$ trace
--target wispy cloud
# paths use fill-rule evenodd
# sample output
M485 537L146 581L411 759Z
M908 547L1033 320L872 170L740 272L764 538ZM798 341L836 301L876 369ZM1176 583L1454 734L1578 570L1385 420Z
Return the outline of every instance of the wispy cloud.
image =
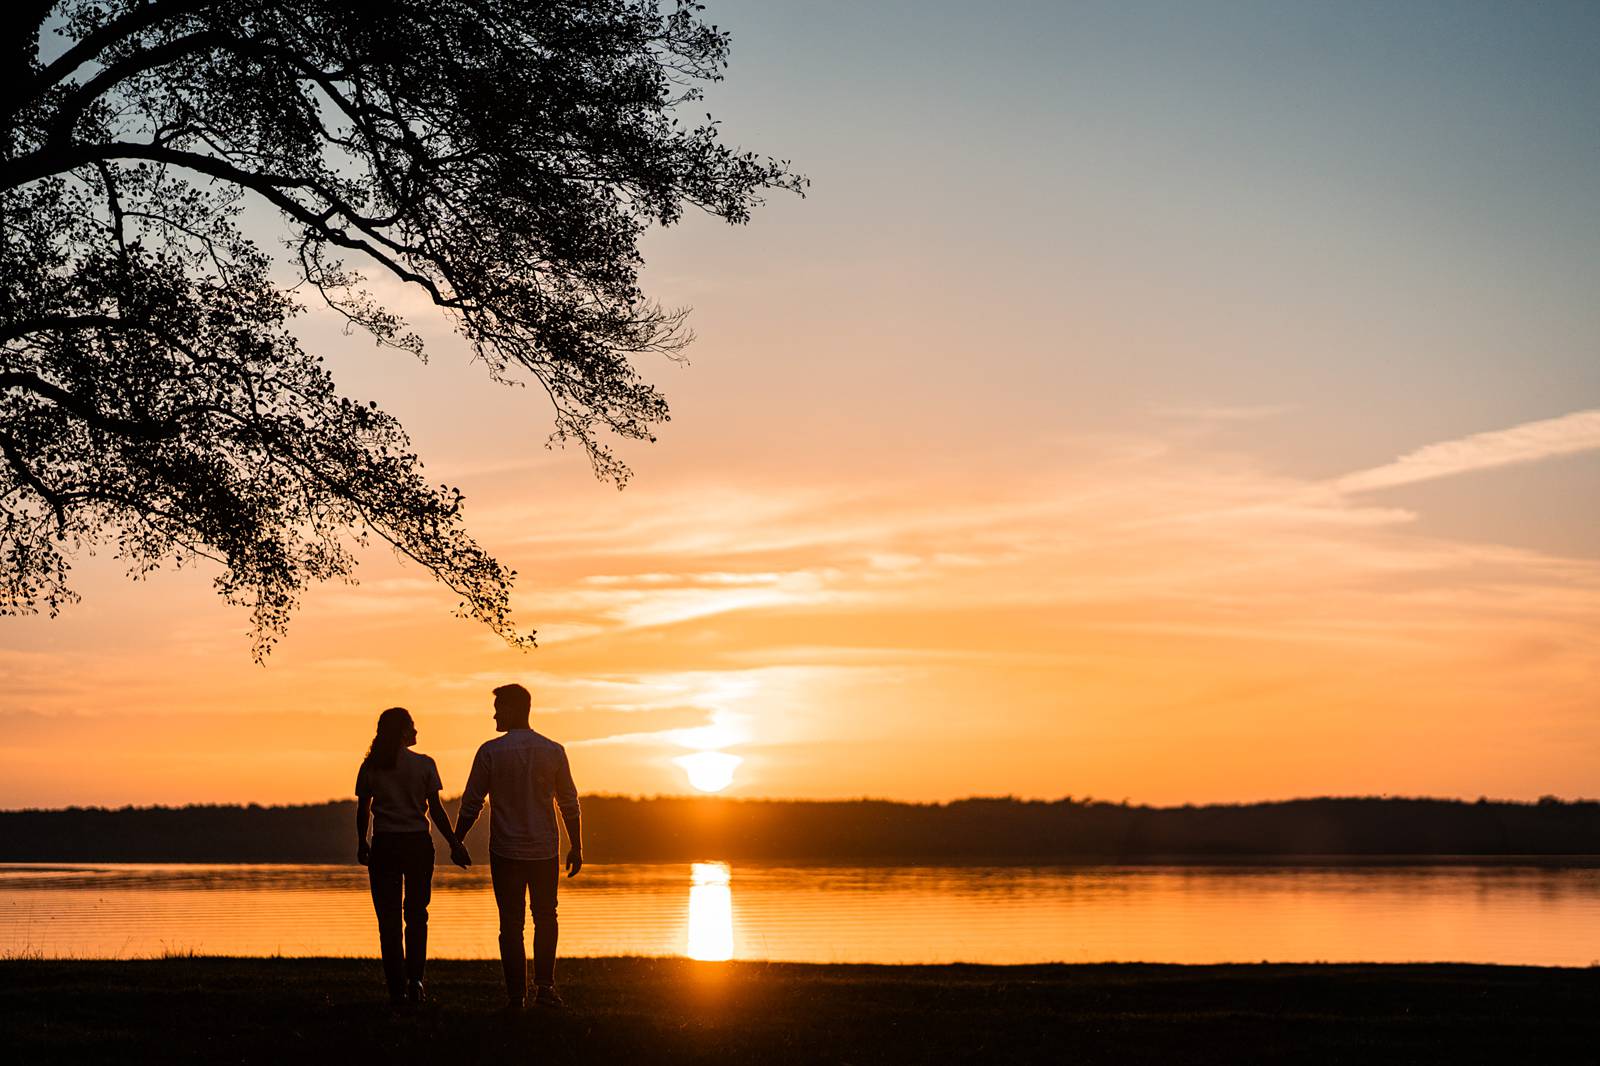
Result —
M1600 448L1600 409L1589 409L1555 418L1528 422L1506 429L1486 432L1424 446L1383 465L1343 476L1336 483L1338 490L1358 493L1515 464L1525 463Z
M125 732L86 792L77 749L39 738L83 729L89 718L33 723L29 737L0 727L1 797L75 799L279 799L341 794L378 709L396 701L412 708L452 788L488 727L489 690L512 679L527 683L551 732L574 743L586 789L639 792L684 787L670 757L692 747L736 752L751 791L774 795L887 793L928 798L985 790L1035 795L1114 788L1152 799L1284 794L1314 779L1318 788L1510 789L1514 774L1487 755L1515 749L1527 768L1570 756L1572 723L1592 715L1600 617L1600 561L1426 535L1407 512L1361 490L1575 450L1594 438L1596 411L1431 447L1335 483L1288 475L1238 453L1142 436L1065 442L1030 465L913 470L901 478L637 485L599 510L588 495L522 493L497 505L505 527L550 532L514 540L505 561L532 576L518 606L541 629L542 651L524 659L418 600L438 596L413 573L378 557L364 585L314 593L283 652L265 672L192 643L185 629L222 630L228 618L200 584L170 605L139 604L149 623L113 657L82 613L52 624L50 648L0 650L0 711L94 712L153 720L148 733ZM147 773L171 749L185 753L182 780ZM1268 748L1298 753L1281 779L1256 756ZM328 708L325 716L282 717L295 708ZM229 739L267 733L271 746Z
M1227 405L1165 406L1156 408L1154 413L1160 417L1179 420L1211 422L1240 422L1257 421L1279 417L1295 412L1297 407L1291 404L1268 404L1264 405Z

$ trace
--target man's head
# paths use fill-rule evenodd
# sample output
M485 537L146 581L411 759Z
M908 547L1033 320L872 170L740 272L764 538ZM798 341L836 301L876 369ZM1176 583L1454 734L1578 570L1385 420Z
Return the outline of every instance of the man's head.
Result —
M531 698L528 690L519 684L513 683L501 686L493 690L496 728L501 732L528 727L531 704Z

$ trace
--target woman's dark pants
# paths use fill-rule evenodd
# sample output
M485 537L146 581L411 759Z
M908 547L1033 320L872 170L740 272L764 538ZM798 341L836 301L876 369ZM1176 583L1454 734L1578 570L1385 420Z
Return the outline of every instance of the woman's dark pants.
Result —
M421 981L426 961L427 925L434 860L434 851L430 832L374 832L368 869L371 892L379 926L380 944L387 987L392 1000L402 1000L407 981Z
M524 905L528 907L534 923L533 971L537 986L553 986L558 936L557 901L560 867L559 856L534 860L507 859L491 853L490 860L493 888L499 915L499 943L508 997L512 1003L522 1002L526 991L526 962L524 944Z

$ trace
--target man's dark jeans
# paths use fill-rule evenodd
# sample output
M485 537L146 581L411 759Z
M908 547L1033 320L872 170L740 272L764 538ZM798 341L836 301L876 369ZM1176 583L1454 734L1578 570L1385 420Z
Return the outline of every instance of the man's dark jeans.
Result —
M381 954L390 999L403 998L406 980L421 981L426 961L427 925L434 861L434 849L429 831L395 833L378 831L373 834L369 864L369 881L379 927ZM403 947L402 942L402 915L404 920Z
M493 888L499 915L499 943L508 997L513 1003L522 1001L526 992L526 961L524 945L524 905L528 905L534 924L534 982L541 987L553 985L558 936L557 898L560 870L559 856L533 860L508 859L491 853L490 862Z

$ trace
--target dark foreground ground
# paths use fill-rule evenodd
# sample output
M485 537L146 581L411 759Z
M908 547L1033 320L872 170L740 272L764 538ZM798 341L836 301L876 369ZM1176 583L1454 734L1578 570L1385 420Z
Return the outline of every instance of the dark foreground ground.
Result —
M181 958L128 962L0 961L0 1053L7 1063L393 1063L587 1063L950 1063L1177 1064L1200 1063L1600 1063L1600 970L1416 965L895 967L701 963L653 959L565 959L560 976L567 1008L508 1016L495 1012L502 996L495 962L430 963L432 1004L396 1015L382 1001L377 963L359 960L256 960Z

